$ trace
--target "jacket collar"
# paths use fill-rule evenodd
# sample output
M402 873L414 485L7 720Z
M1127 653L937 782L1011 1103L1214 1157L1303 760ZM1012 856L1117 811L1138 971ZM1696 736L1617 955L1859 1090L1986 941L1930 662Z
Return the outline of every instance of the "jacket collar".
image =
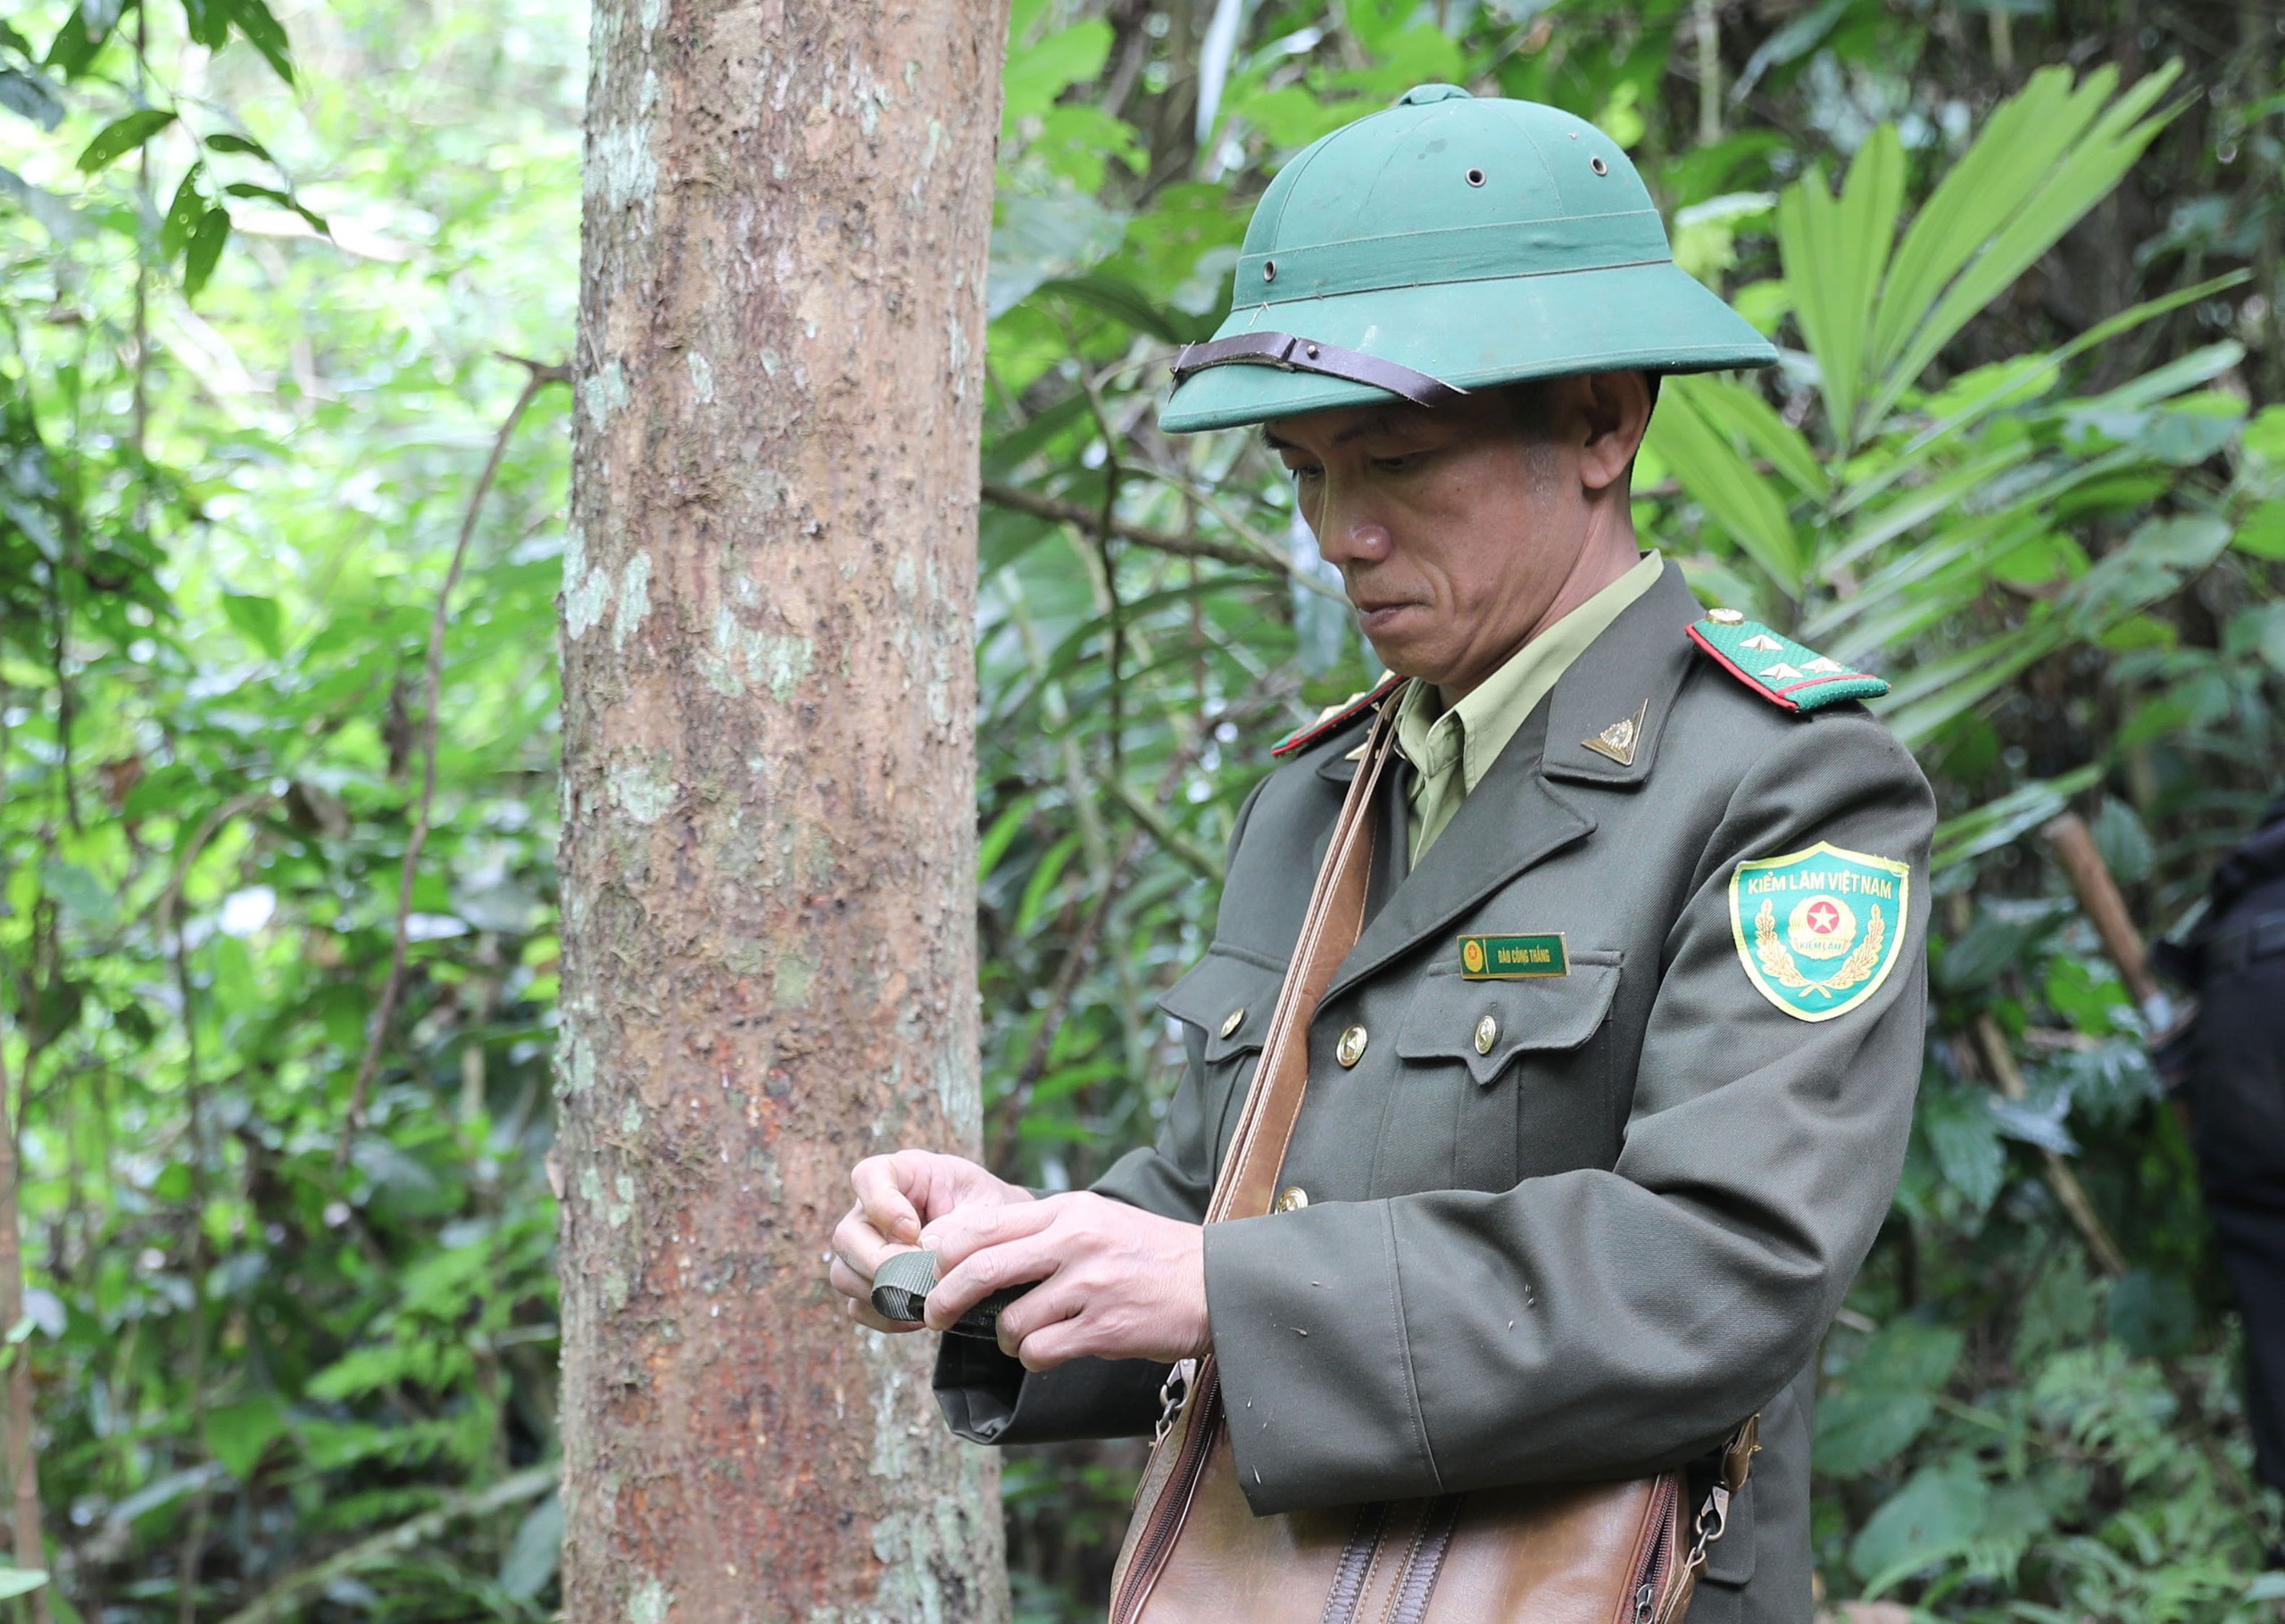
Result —
M1550 856L1593 833L1594 796L1558 790L1550 780L1607 789L1630 789L1648 777L1691 655L1683 630L1699 611L1677 567L1670 563L1659 580L1582 654L1523 725L1412 873L1387 886L1385 896L1324 996L1326 1002L1453 922L1484 898ZM1636 720L1631 761L1622 763L1585 745L1619 720ZM1376 846L1402 841L1401 800L1384 796Z
M1678 691L1691 665L1691 649L1683 631L1702 611L1677 565L1669 560L1658 581L1582 653L1557 683L1548 700L1549 721L1540 767L1549 777L1604 787L1632 787L1649 775ZM1614 737L1623 747L1627 742L1631 724L1631 760L1622 761L1586 742Z

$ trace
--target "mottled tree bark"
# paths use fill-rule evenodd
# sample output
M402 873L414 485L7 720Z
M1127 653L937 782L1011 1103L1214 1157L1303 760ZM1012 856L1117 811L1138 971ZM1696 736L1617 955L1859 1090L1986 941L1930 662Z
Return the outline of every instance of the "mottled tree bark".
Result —
M566 1617L575 1624L999 1620L1006 1611L995 1474L983 1456L948 1438L928 1393L929 1338L885 1338L853 1329L826 1295L821 1258L860 1156L904 1143L973 1148L980 1129L975 1000L972 624L981 349L1005 3L888 6L871 0L600 0L593 27L573 510L563 592L563 1026L561 1050Z

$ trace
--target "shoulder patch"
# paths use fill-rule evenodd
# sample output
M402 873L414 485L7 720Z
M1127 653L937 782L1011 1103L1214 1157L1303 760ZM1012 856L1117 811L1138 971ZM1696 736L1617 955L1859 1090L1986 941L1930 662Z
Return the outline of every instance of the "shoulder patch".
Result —
M1747 978L1760 994L1782 1013L1807 1023L1828 1021L1860 1006L1881 988L1898 961L1908 916L1910 873L1907 864L1819 842L1801 851L1737 864L1728 883L1728 903L1735 945Z
M1890 685L1876 675L1849 667L1734 611L1718 609L1687 626L1687 635L1704 652L1748 687L1785 710L1804 713L1845 700L1873 698L1887 693Z
M1363 715L1406 680L1392 673L1373 689L1351 695L1338 704L1325 708L1315 720L1293 731L1272 747L1272 757L1283 757L1295 752Z

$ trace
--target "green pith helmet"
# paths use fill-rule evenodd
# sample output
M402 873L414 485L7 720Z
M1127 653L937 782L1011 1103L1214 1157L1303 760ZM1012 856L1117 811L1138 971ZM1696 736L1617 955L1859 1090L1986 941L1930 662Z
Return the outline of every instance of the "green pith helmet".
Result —
M1674 373L1770 365L1776 349L1720 299L1674 263L1662 222L1646 189L1619 145L1591 125L1551 107L1430 84L1309 145L1276 175L1252 215L1237 267L1234 306L1211 341L1185 347L1176 361L1176 389L1159 417L1162 430L1183 433L1252 424L1292 414L1406 398L1430 407L1478 386L1619 369Z

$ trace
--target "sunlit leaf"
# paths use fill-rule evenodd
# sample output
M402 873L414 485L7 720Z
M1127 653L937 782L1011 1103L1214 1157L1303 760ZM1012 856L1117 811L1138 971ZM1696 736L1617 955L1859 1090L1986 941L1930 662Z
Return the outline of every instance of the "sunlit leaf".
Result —
M78 156L77 166L81 172L94 174L124 154L137 148L155 134L174 123L177 115L171 109L140 109L112 121L94 137Z

